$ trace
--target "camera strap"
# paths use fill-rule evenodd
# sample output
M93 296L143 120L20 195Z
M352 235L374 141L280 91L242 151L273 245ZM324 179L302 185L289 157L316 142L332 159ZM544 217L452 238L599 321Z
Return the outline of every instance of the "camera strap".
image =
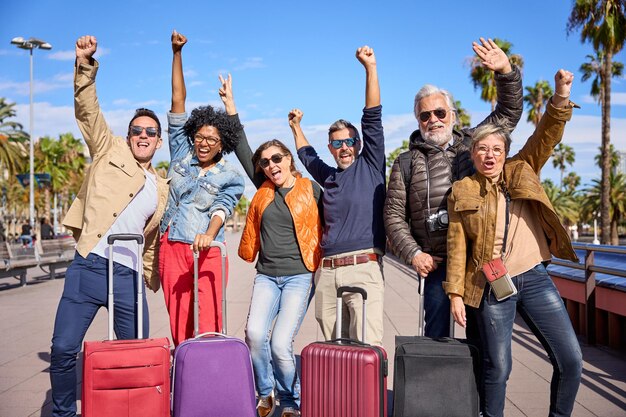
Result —
M510 217L509 209L511 198L505 183L502 180L501 186L501 190L505 197L506 206L505 211L505 226L503 242L501 253L502 260L506 251L506 246L507 242Z

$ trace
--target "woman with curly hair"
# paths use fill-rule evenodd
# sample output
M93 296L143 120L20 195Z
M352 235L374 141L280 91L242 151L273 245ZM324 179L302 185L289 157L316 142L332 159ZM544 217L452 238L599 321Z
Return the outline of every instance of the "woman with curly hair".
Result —
M221 257L218 248L208 247L213 240L224 242L223 226L225 218L231 215L244 189L244 179L232 165L224 160L222 154L233 152L238 142L238 137L243 131L243 126L234 118L228 116L224 111L208 106L204 106L194 109L188 119L185 110L186 92L182 68L182 47L188 41L183 35L174 31L171 38L173 54L172 73L172 99L171 110L168 114L169 143L171 159L168 176L171 180L167 208L161 222L161 243L159 255L159 269L167 308L169 313L172 338L176 346L193 335L193 251L200 251L199 262L199 332L221 331Z
M293 348L293 343L307 310L312 290L312 278L319 265L321 254L319 243L322 235L322 224L320 214L323 192L318 184L301 176L296 169L292 153L281 141L274 139L261 144L253 154L244 133L235 150L236 154L246 173L258 190L251 202L239 248L239 256L250 263L257 260L252 297L245 332L252 359L258 396L257 412L260 417L269 417L274 411L277 398L282 408L281 417L295 417L300 415L300 385ZM230 74L226 80L220 76L222 86L219 91L227 113L233 117L238 117L232 92L232 79ZM288 118L301 117L301 112L294 109Z

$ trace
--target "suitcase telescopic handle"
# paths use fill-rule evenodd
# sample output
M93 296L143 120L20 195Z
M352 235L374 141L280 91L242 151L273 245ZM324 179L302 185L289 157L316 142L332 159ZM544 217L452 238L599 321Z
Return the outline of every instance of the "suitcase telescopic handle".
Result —
M137 339L143 339L143 256L144 236L140 234L112 234L107 237L107 242L109 246L108 271L108 340L114 340L114 302L113 279L113 243L120 240L125 241L136 241L138 245L137 254Z
M226 256L227 258L226 246L220 242L214 241L210 243L210 247L215 247L219 248L221 257L221 274L222 296L221 305L222 303L222 332L227 335L227 319L226 286ZM199 291L198 287L199 273L199 268L198 264L199 260L199 252L193 252L194 264L194 337L199 337Z
M139 244L143 244L144 242L144 236L139 234L112 234L108 236L107 241L108 244L111 245L116 241L136 241L138 245Z
M425 283L425 279L422 275L418 274L418 289L419 303L420 305L418 309L418 336L424 336L425 332L425 320L424 318L425 314L424 301ZM449 337L453 338L455 328L453 316L450 313L449 333Z
M366 344L366 307L367 293L365 289L358 287L342 286L337 289L336 319L336 327L335 339L341 339L342 327L342 295L345 293L356 293L361 294L363 300L362 315L362 338L361 342Z

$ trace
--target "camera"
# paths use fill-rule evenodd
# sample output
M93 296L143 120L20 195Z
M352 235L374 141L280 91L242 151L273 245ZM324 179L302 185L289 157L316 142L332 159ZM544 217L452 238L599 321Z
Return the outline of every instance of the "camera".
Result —
M448 214L447 210L439 210L438 212L430 215L425 221L427 230L430 232L433 232L443 230L447 230L449 222Z

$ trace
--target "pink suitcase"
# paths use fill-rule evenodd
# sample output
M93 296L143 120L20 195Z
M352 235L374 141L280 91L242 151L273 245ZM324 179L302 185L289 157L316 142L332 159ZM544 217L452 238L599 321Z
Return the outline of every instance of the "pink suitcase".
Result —
M109 257L108 292L108 316L109 320L108 341L85 341L84 346L84 357L81 412L83 417L151 416L158 417L169 417L170 373L170 343L167 338L151 339L143 339L143 273L141 263L144 239L142 235L117 234L107 237L112 254L112 244L118 240L135 240L138 244L139 269L138 274L138 340L113 340L113 316L114 312L113 285L113 258Z
M386 352L382 347L372 346L365 343L349 339L335 339L328 342L314 342L303 349L301 357L302 368L301 375L301 412L303 417L387 417L387 381L388 365ZM367 292L363 289L352 287L340 287L337 291L337 316L336 335L341 336L341 313L342 293L347 292L361 293L363 299L363 333L365 341Z

